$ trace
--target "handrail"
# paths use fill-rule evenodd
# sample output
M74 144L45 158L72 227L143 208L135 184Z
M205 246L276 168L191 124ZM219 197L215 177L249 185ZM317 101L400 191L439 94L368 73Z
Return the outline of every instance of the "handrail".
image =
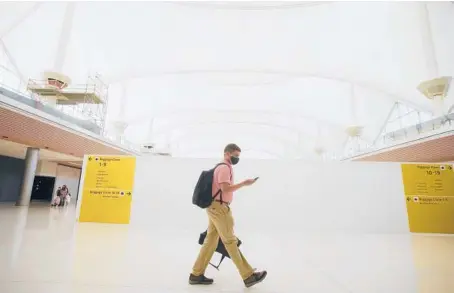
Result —
M350 159L356 157L361 156L375 152L404 143L408 143L432 136L439 133L452 130L454 129L454 113L450 113L425 122L420 123L404 128L393 131L387 132L380 136L378 140L370 147L361 149L349 156L344 156L343 159Z

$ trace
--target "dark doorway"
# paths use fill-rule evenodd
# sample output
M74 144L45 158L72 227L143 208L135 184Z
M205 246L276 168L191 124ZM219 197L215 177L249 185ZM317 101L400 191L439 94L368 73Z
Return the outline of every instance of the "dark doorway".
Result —
M36 176L34 180L33 188L32 191L31 200L40 201L44 201L51 202L53 196L53 192L55 181L55 177Z

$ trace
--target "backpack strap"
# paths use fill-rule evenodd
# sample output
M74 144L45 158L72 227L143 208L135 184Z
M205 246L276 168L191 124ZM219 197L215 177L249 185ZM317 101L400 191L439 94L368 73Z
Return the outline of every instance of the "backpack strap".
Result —
M222 199L222 191L220 188L213 197L213 199L219 195L220 195L220 202L223 203L224 203ZM228 166L226 163L221 163L217 164L214 168L215 170L218 166L222 165L226 165ZM231 167L229 167L230 171L230 181L232 178L232 172L230 168Z

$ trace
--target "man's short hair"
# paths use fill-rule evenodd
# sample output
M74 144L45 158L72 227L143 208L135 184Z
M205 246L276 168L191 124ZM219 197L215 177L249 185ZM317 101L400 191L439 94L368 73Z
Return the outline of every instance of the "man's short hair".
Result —
M239 146L233 143L231 143L227 145L224 149L224 153L231 153L236 151L241 152L241 150Z

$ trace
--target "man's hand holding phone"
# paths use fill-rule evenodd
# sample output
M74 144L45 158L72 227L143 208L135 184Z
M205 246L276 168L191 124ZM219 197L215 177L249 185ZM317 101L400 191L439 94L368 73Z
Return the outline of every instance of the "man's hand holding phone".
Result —
M249 186L255 183L259 177L257 177L253 179L248 179L243 182L243 183L245 186Z

